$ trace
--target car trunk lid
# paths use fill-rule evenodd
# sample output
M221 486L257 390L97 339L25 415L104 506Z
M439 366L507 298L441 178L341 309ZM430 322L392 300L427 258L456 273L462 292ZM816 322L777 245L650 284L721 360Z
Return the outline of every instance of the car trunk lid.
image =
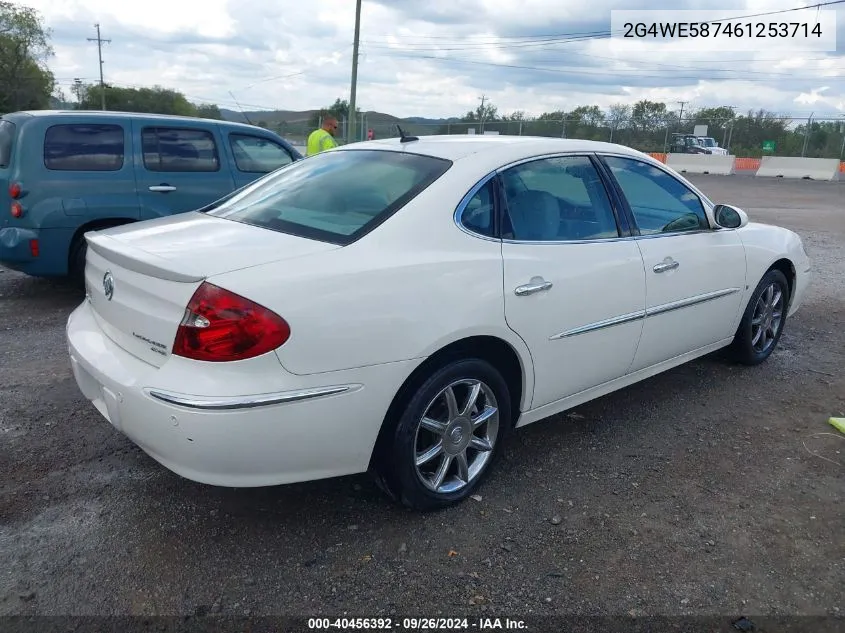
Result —
M101 327L108 337L126 351L154 366L161 366L170 355L177 330L192 295L206 278L223 273L276 261L304 256L339 248L334 245L276 232L199 213L189 213L146 222L140 225L127 225L87 234L88 250L85 276L86 296Z

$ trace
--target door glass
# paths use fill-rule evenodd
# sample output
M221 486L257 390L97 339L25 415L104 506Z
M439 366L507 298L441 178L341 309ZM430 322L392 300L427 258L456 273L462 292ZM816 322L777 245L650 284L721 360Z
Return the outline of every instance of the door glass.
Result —
M641 235L705 230L709 229L709 224L700 198L684 184L663 170L636 159L610 156L604 158L618 182L631 208Z
M156 128L144 128L142 132L142 140L145 166L148 170L156 172L214 172L219 170L219 154L212 134L206 130L160 127Z
M237 167L241 172L252 173L268 173L278 168L293 162L292 156L280 145L268 139L248 135L230 134L230 143Z
M509 225L503 228L504 238L522 241L568 241L619 237L619 233L615 217L601 177L589 158L585 156L567 156L541 159L521 164L506 170L502 174L506 197Z
M67 124L50 126L46 131L43 150L45 167L50 170L75 171L117 171L122 168L124 161L124 129L118 125L96 124Z

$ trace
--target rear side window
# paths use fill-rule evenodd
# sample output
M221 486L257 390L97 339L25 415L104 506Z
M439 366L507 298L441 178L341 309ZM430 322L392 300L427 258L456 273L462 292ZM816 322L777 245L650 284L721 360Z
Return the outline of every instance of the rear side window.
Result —
M0 168L5 168L9 166L11 159L12 146L15 135L16 128L14 124L6 120L0 120Z
M157 128L143 128L142 137L144 164L148 170L156 172L214 172L219 170L219 153L213 135L205 130L189 128L155 127Z
M212 215L294 235L342 245L351 243L374 228L410 201L444 173L451 165L451 161L433 157L401 152L376 150L348 150L325 152L295 163L252 184L208 212Z
M252 173L268 173L293 162L293 158L284 147L277 143L265 138L249 135L229 134L230 144L237 167L241 172Z
M45 133L44 148L44 164L49 170L68 171L118 171L123 167L125 150L124 131L121 126L112 124L65 124L50 126Z

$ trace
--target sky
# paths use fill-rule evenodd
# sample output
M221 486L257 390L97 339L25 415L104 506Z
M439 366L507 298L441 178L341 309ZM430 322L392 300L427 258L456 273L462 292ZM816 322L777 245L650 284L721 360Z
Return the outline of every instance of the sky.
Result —
M836 30L833 50L794 50L782 39L751 39L729 51L717 42L701 40L685 51L655 42L596 37L611 30L612 10L648 10L650 0L362 0L357 93L357 107L401 116L458 117L480 105L482 97L504 114L520 110L529 115L593 104L603 107L645 99L667 102L670 109L733 106L740 112L762 109L796 117L837 117L845 112L845 2L821 8L834 16ZM148 0L122 3L111 0L23 0L18 3L38 9L51 31L55 56L48 62L66 96L74 78L98 81L98 64L95 23L102 29L105 80L117 86L163 86L179 90L195 103L215 103L224 108L305 110L323 107L350 96L356 0ZM813 5L795 0L705 0L675 0L653 8L700 10L714 6L731 15L751 15ZM804 12L750 17L757 23L807 18Z

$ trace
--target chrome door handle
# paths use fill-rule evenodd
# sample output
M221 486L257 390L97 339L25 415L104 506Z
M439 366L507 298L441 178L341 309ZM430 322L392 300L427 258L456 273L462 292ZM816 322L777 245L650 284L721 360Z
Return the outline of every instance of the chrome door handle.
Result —
M653 267L653 271L656 273L661 273L670 270L676 269L679 267L679 263L671 259L672 258L668 258L662 263L658 264Z
M551 281L546 281L541 277L533 277L528 284L518 286L514 291L517 296L525 296L550 289L553 285Z
M160 185L156 186L150 186L149 189L152 192L169 192L176 191L176 187L167 185Z

